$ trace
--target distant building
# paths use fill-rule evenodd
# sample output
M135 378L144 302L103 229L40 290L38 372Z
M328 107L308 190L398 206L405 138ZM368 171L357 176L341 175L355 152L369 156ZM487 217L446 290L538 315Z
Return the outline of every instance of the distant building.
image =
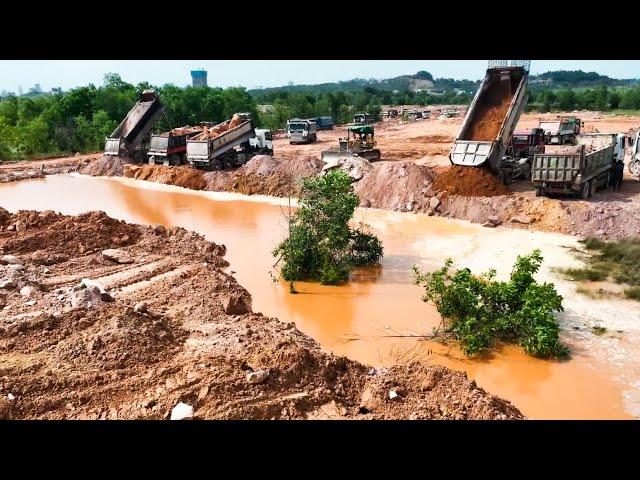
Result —
M54 87L51 89L51 93L54 94L62 94L62 88L60 87Z
M431 95L441 96L445 94L446 92L446 90L442 89L430 89L426 91Z
M43 92L39 83L35 83L34 87L29 88L29 93L32 94L39 94Z
M197 86L208 86L207 81L207 71L202 69L200 70L195 70L191 71L192 82L192 86L196 87Z
M549 86L550 85L554 82L553 81L551 78L536 78L538 79L533 79L528 82L531 84L540 84Z

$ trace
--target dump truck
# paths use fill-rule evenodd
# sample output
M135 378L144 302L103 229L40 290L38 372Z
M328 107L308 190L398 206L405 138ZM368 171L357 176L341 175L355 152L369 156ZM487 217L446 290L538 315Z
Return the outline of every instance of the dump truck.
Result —
M167 166L172 165L180 165L186 162L187 140L203 132L206 125L203 124L199 126L187 126L173 129L170 131L159 134L155 134L151 135L150 146L147 153L149 164L162 164Z
M317 127L315 119L303 119L295 118L287 121L287 134L291 144L300 143L311 143L317 141Z
M600 188L607 187L613 174L613 169L618 158L624 159L624 152L630 138L625 134L602 133L580 135L577 139L578 144L576 153L547 153L534 155L532 167L532 182L536 190L536 196L551 194L579 194L582 199L586 199L592 196Z
M255 138L256 134L251 120L247 120L237 115L230 119L211 128L207 128L201 133L187 140L186 158L193 167L210 170L220 170L246 163L255 153L255 149L251 144L251 139Z
M326 150L321 153L321 157L324 163L345 161L355 157L364 158L370 161L376 161L381 159L381 151L375 147L376 143L374 137L374 128L372 125L348 124L346 127L348 137L340 138L338 148Z
M255 137L249 139L249 143L253 154L273 155L272 131L265 129L254 129Z
M334 128L334 122L333 117L329 116L322 116L320 117L316 117L315 120L317 130L333 130Z
M451 164L473 167L486 167L494 174L500 176L505 185L518 177L528 176L528 164L524 159L505 156L515 127L527 101L526 86L529 62L525 61L523 65L497 66L490 65L480 86L468 110L463 124L450 153Z
M123 120L113 132L110 137L106 139L104 155L129 157L134 161L145 161L147 151L150 145L150 133L153 127L164 111L164 107L153 90L149 89L142 92L139 99Z
M353 122L359 124L367 124L367 125L375 123L375 120L373 115L372 114L364 113L360 113L355 115L354 114Z
M581 128L583 124L579 118L571 116L560 116L555 120L541 120L539 123L539 127L545 131L545 144L555 145L576 144L576 136L580 134Z
M544 134L544 130L539 128L534 128L530 130L513 131L509 145L506 151L506 157L523 158L529 158L532 160L534 155L538 153L545 153Z

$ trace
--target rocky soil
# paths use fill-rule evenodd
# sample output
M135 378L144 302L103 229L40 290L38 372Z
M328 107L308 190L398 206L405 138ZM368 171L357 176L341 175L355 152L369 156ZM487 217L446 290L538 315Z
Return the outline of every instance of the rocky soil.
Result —
M226 271L225 248L181 228L145 227L114 220L100 211L69 217L51 212L22 211L12 214L0 208L0 418L87 419L179 418L226 419L352 418L427 419L514 419L523 417L513 405L485 392L463 374L442 367L414 364L378 370L322 351L316 343L291 325L252 311L250 295Z

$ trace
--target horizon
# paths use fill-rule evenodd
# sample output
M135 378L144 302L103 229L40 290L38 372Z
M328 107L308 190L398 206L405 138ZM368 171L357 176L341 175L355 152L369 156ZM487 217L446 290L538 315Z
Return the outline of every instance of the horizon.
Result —
M65 91L90 84L102 86L104 74L117 72L125 82L136 85L145 81L157 86L168 84L184 87L191 84L190 71L203 68L208 72L208 86L223 88L241 86L247 89L270 88L292 85L312 85L352 80L356 78L373 79L383 79L414 74L421 70L426 70L436 78L452 78L456 80L479 80L483 77L487 60L387 60L383 61L365 60L350 61L340 60L259 60L255 61L237 60L194 61L190 60L90 61L68 60L61 61L45 60L0 60L0 68L5 73L0 80L0 91L27 93L31 87L39 84L43 92L50 92L52 88L61 88ZM634 60L575 60L558 61L532 60L530 74L535 75L556 70L580 70L597 73L618 79L632 79L640 77L640 61Z

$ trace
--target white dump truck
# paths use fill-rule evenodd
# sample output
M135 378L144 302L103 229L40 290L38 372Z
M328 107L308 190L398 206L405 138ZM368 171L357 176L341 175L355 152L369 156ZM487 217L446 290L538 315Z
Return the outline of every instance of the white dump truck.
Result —
M317 141L317 127L315 119L305 119L295 118L287 121L287 135L290 141L290 144L301 143L311 143Z
M186 153L187 161L194 167L210 170L221 170L232 167L236 167L245 163L256 154L273 154L272 136L270 130L254 129L253 122L244 115L235 115L233 119L221 123L210 128L206 128L202 133L191 138L186 141Z
M576 138L578 145L575 153L547 153L534 155L532 167L532 181L536 189L536 196L548 194L579 194L582 199L586 199L595 194L598 189L607 187L614 172L615 164L618 159L624 159L625 149L631 139L627 134L604 133L582 134Z
M149 89L142 92L141 96L123 120L106 140L104 154L112 156L121 156L130 158L135 161L142 161L146 160L146 154L149 148L151 130L164 111L164 107L153 90Z

